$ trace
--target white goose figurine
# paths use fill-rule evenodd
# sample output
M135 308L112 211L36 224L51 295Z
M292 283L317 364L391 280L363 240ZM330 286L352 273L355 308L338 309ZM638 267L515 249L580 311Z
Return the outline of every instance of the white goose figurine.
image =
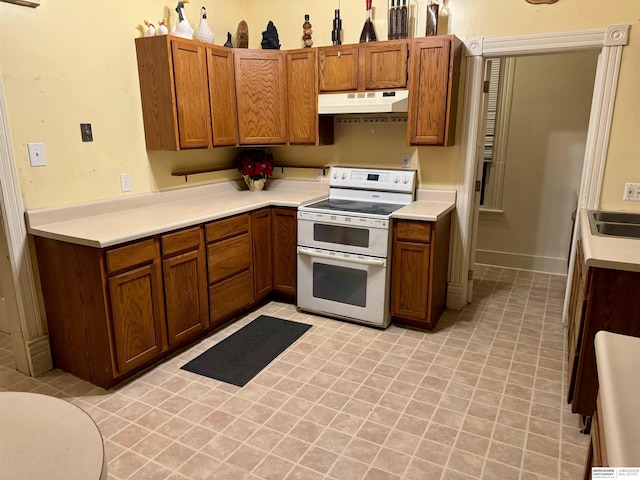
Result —
M158 27L155 34L158 35L166 35L168 34L168 30L166 26L166 22L165 18L162 18L158 23Z
M207 19L206 11L205 7L201 7L201 18L200 23L198 27L195 31L193 35L194 39L202 42L214 44L215 37L208 24Z
M144 33L144 36L152 36L156 34L156 30L154 25L148 20L144 20L144 24L146 25L147 29Z
M184 4L190 0L182 0L179 1L175 10L178 14L179 19L177 24L172 29L172 33L173 35L189 39L193 39L193 30L184 12Z

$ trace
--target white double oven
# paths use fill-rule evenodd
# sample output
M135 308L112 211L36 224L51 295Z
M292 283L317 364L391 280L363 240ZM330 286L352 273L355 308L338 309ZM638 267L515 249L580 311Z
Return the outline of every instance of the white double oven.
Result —
M389 286L390 274L389 255L391 241L390 216L396 210L412 202L415 188L415 171L378 170L334 167L331 171L329 197L321 201L298 207L298 236L297 259L298 265L297 304L300 309L385 328L389 325Z

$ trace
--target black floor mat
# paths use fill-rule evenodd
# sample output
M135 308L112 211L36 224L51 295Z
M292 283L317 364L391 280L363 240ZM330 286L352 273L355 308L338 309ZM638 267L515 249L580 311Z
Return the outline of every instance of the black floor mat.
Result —
M188 371L242 387L309 329L310 325L268 316L262 315L233 334L186 364L181 368Z

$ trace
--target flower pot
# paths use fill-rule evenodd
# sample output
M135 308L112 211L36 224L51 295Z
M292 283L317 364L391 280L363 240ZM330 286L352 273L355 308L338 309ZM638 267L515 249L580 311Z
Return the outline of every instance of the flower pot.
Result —
M256 179L252 179L249 175L243 175L244 179L248 186L251 191L262 191L266 182L266 178L265 177L261 177Z

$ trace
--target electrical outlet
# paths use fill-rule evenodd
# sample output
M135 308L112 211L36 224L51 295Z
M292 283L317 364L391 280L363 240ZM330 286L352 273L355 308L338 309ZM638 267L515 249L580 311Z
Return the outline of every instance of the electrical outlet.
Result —
M82 143L83 142L92 142L93 140L92 131L92 127L90 123L80 123Z
M624 201L640 201L640 183L625 183L623 198Z
M124 174L120 174L120 178L121 188L122 192L130 192L132 189L131 179L129 173L122 173Z
M46 160L44 151L44 147L43 143L28 143L27 145L29 154L30 164L32 167L41 166L46 166Z
M410 169L410 154L406 153L402 153L401 155L402 163L402 168L408 169L409 167Z
M323 181L324 179L324 171L320 169L317 170L316 179L318 181Z

